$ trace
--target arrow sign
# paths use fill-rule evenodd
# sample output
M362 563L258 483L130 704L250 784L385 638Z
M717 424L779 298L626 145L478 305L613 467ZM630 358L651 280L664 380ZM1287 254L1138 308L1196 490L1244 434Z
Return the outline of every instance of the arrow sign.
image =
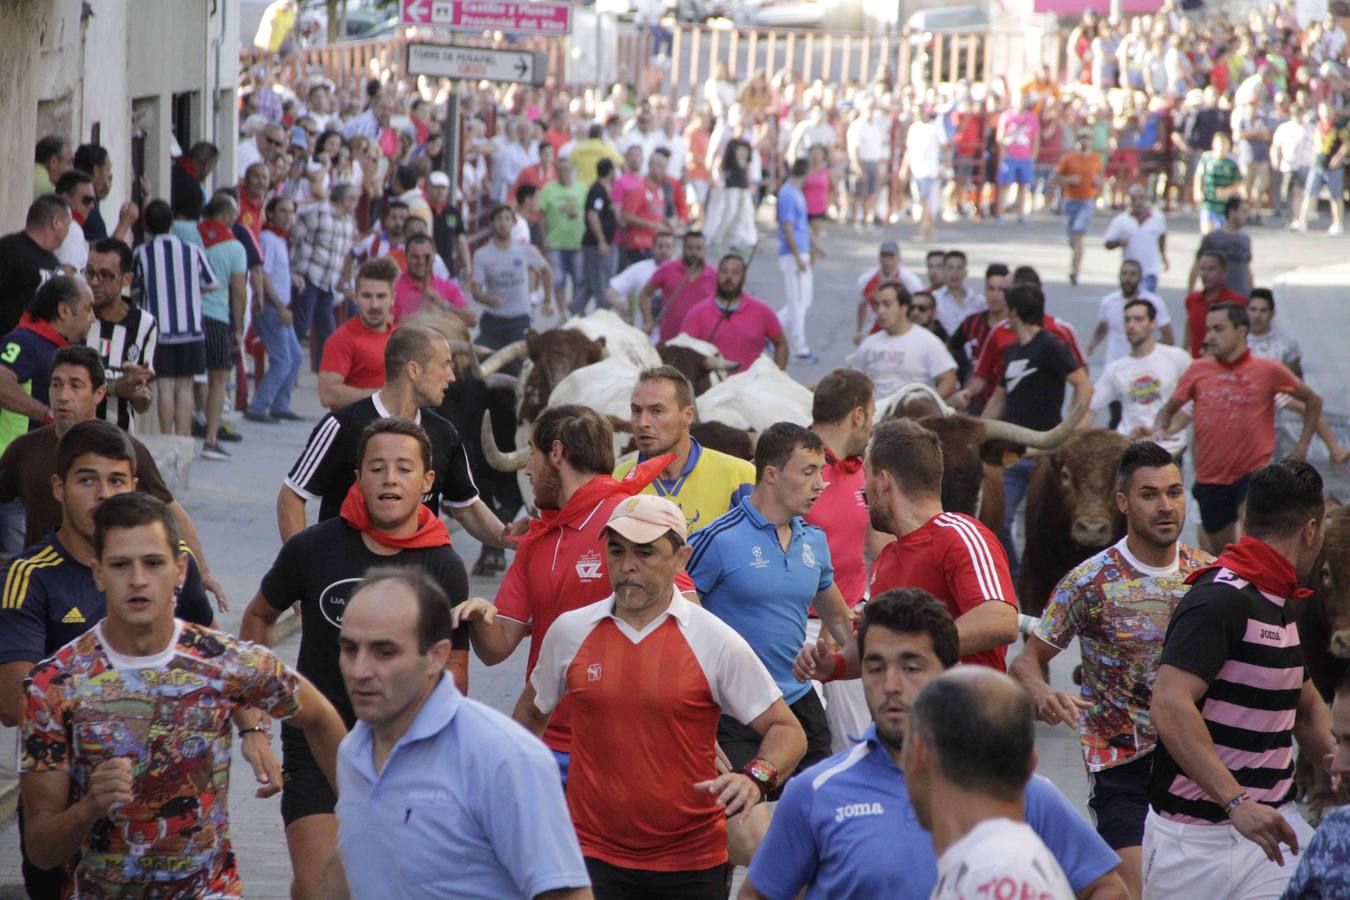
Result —
M566 35L571 31L571 6L566 3L536 2L517 2L513 0L401 0L401 23L407 25L431 26L448 30L473 32L500 31L522 34Z
M547 72L546 54L530 51L505 50L423 43L409 43L406 72L412 76L447 77L543 85Z

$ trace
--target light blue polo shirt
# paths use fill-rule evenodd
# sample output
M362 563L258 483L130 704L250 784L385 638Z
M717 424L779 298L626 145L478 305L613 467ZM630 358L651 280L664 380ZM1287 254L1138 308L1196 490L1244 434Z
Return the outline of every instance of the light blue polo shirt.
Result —
M783 232L790 229L794 236L798 252L805 258L809 259L810 243L810 229L806 201L803 191L789 181L785 181L779 189L776 204L779 242L778 255L783 256L791 253Z
M765 665L790 705L811 690L810 683L799 682L792 674L793 662L805 640L807 614L815 595L833 584L833 569L825 532L795 516L791 523L792 538L785 552L775 530L749 498L691 537L692 556L686 568L705 607L729 625L747 641Z
M341 743L338 759L338 842L348 883L354 898L530 898L545 892L590 884L560 785L557 766L545 746L514 721L480 703L463 697L445 673L410 727L391 752L381 773L374 770L371 729L360 721Z
M771 825L749 868L748 879L769 900L790 900L805 887L807 900L872 900L881 896L897 900L927 900L937 881L937 863L930 835L922 828L912 807L902 772L878 737L874 725L867 729L862 742L813 766L789 781L775 810ZM1119 865L1119 858L1049 780L1034 774L1026 790L1026 820L1058 860L1074 890L1078 892Z

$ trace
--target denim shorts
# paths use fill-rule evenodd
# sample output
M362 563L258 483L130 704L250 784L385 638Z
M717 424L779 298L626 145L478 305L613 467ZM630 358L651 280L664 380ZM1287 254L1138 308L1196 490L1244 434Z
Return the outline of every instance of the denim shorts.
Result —
M1069 236L1085 234L1089 227L1094 211L1094 200L1077 200L1065 199L1063 205L1066 231Z
M1016 184L1021 185L1029 185L1033 183L1035 174L1035 165L1033 160L1004 157L1001 161L997 175L997 184L1002 185Z
M1315 164L1308 173L1305 189L1307 193L1315 198L1323 183L1327 186L1334 202L1342 202L1344 191L1344 172L1343 168L1329 169Z

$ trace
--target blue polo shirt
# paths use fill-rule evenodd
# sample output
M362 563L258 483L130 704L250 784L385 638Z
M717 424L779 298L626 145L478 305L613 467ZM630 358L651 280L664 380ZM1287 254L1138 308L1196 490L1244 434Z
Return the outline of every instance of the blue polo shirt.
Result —
M806 201L803 191L789 181L785 181L779 189L776 203L779 245L778 256L790 255L791 251L784 235L785 231L791 230L795 239L797 250L803 257L809 259L810 243L810 229Z
M559 781L558 768L545 745L511 719L460 694L445 673L378 773L374 770L371 729L359 721L341 744L338 759L338 844L352 896L391 898L530 898L549 891L590 884Z
M745 638L768 670L790 705L811 690L810 683L799 682L792 674L793 661L804 643L808 611L815 596L833 584L833 569L825 532L795 516L791 523L792 536L788 549L783 550L775 526L766 520L749 498L691 537L692 556L686 567L704 606Z
M887 897L891 900L927 900L937 881L937 862L930 835L921 827L910 802L904 776L870 725L862 742L813 766L787 783L767 834L749 868L748 879L769 900L788 900L805 888L808 900ZM1077 892L1117 867L1120 859L1049 780L1034 774L1026 791L1025 820L1047 845Z

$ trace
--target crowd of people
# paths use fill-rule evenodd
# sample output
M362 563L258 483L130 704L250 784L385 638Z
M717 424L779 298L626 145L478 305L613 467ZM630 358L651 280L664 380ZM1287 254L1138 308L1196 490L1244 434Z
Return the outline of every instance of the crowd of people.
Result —
M287 85L265 66L246 75L236 172L218 173L219 148L198 142L177 155L168 196L124 205L111 232L98 211L113 179L106 149L47 136L36 144L34 196L23 228L0 242L0 535L8 558L0 614L0 722L20 727L22 869L29 896L238 896L242 889L228 821L229 761L236 738L265 798L278 794L296 897L724 898L745 866L739 897L1327 897L1347 890L1345 816L1329 815L1317 838L1294 806L1294 745L1327 776L1350 774L1350 678L1324 697L1307 677L1296 619L1328 532L1323 480L1305 459L1317 438L1337 464L1348 459L1256 272L1248 221L1269 209L1305 228L1325 182L1339 227L1338 75L1348 42L1334 20L1300 29L1285 6L1232 25L1195 22L1167 4L1123 25L1087 15L1074 33L1068 80L935 88L798 83L789 72L736 85L721 64L698 97L666 98L462 84L463 168L443 167L445 87L383 76L348 97L318 72ZM548 406L527 425L533 516L513 522L483 496L477 439L449 422L476 345L493 351L591 309L611 309L661 343L686 335L711 344L733 369L812 364L814 275L835 221L885 224L906 204L929 245L952 215L1031 215L1039 202L1062 209L1076 283L1094 211L1117 204L1099 252L1121 250L1119 277L1085 346L1052 306L1035 268L994 261L972 279L965 248L934 249L912 271L883 231L874 268L857 278L854 350L814 385L810 425L781 421L759 433L750 460L699 443L694 384L672 365L642 370L630 396L632 453L617 456L613 418L581 404ZM940 406L1037 434L1104 426L1120 434L1112 497L1125 531L1066 574L1049 597L1025 597L1019 528L1036 460L1005 459L1001 523L947 508L945 439L913 418L877 416L879 406L916 384ZM308 365L325 413L277 489L278 550L232 636L214 626L227 603L193 525L135 434L152 410L161 432L200 438L202 459L233 460L230 408L261 427L302 419L292 401ZM1195 201L1203 230L1178 328L1156 288L1168 263L1166 203ZM1092 792L1072 798L1036 772L1035 721L1076 730ZM469 655L498 666L525 644L525 681L509 715L470 698ZM474 596L443 515L484 545L514 552L494 596ZM1306 172L1283 180L1281 130L1312 108L1328 110ZM1054 688L1048 666L1077 637L1082 653L1081 691ZM275 625L293 608L302 622L297 666L273 653ZM777 274L750 295L746 275L764 240L775 250ZM1277 460L1277 415L1302 418L1295 446ZM1188 469L1200 519L1196 547L1185 544ZM1252 153L1268 130L1264 176Z

